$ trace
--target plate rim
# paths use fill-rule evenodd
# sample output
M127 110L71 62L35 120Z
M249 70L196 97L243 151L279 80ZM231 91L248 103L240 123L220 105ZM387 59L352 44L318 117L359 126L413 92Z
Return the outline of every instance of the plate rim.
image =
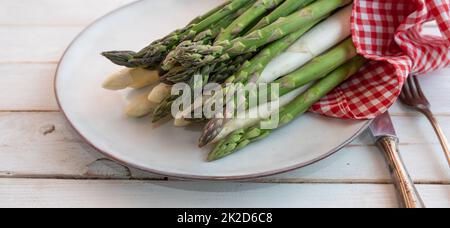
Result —
M70 119L66 113L66 112L61 104L57 86L58 78L61 66L67 54L78 40L92 27L102 20L121 10L146 0L139 0L137 1L131 2L113 10L106 14L96 19L88 25L80 32L78 33L65 49L57 64L53 82L53 88L57 104L61 112L71 127L84 141L98 152L118 163L126 167L136 168L136 169L154 174L160 175L165 177L174 178L185 180L223 181L233 181L255 179L281 174L296 170L309 166L325 159L336 153L348 145L364 132L369 127L373 120L366 120L366 123L351 137L333 149L321 156L299 164L294 165L281 169L277 169L253 174L229 176L194 175L182 174L157 170L128 162L121 159L109 152L101 149L92 142L88 138L84 136Z

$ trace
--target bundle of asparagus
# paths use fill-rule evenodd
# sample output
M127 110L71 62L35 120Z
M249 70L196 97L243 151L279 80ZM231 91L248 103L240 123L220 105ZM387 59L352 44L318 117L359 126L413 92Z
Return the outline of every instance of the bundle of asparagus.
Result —
M277 129L293 121L296 117L305 113L312 105L334 89L336 87L358 71L362 67L366 60L360 56L357 56L331 73L323 79L316 83L305 92L300 95L287 105L283 107L278 111L280 120L275 124ZM263 129L257 124L247 128L239 128L231 133L231 134L219 142L215 149L208 155L208 161L212 161L220 159L233 153L249 145L249 144L266 137L275 129ZM272 121L270 118L268 121Z
M103 87L109 90L152 88L151 93L147 96L140 96L134 99L126 109L126 113L132 117L143 117L151 114L154 122L169 116L175 103L183 94L171 95L171 87L177 83L187 83L192 91L203 88L207 83L217 83L222 85L224 93L231 91L230 85L239 83L245 86L252 83L271 83L279 86L279 93L274 98L272 89L260 90L257 94L265 94L272 99L252 107L248 102L252 94L245 94L243 104L233 99L224 98L222 105L231 104L242 107L249 113L256 113L262 110L267 110L265 114L259 113L258 118L247 118L243 116L234 116L227 112L217 111L221 118L212 118L204 115L200 118L187 118L188 115L216 101L218 95L205 95L191 99L191 105L183 108L175 117L175 126L185 126L192 122L209 120L200 139L200 146L217 143L216 147L208 157L209 161L220 159L270 134L273 130L261 128L260 123L276 120L264 118L274 113L280 115L281 121L273 126L279 128L305 112L316 102L356 72L366 61L357 54L350 36L351 0L232 0L191 21L185 28L177 30L137 52L129 51L113 51L101 53L115 64L127 67L111 76L105 82ZM260 108L275 104L280 106L273 110ZM201 82L197 82L195 76L202 78Z
M138 67L149 68L157 67L167 54L169 52L181 42L193 38L200 33L212 27L217 22L234 13L252 1L246 0L233 0L195 19L188 25L184 28L175 31L163 38L152 43L148 46L138 52L128 51L118 51L104 52L103 55L114 63L118 65L135 68Z
M243 54L256 51L261 47L267 45L303 28L309 24L331 13L337 9L350 3L352 0L319 0L317 1L285 18L281 18L273 23L263 28L254 31L247 35L231 40L227 40L211 45L203 45L195 43L189 46L181 46L177 48L177 55L171 56L181 65L187 67L194 67L224 61ZM167 67L163 63L163 68Z
M340 42L350 36L350 18L352 11L351 5L340 10L336 13L317 25L312 29L308 31L308 26L272 44L262 51L244 67L234 75L230 76L226 82L229 83L243 83L244 85L250 82L263 83L269 83L297 69L303 65ZM182 117L186 115L189 110L199 108L194 106L187 109L187 111L178 115ZM203 99L207 105L214 101L215 97L208 99ZM323 31L327 31L327 36L323 36ZM224 91L228 90L225 86ZM309 31L305 34L303 33ZM201 102L196 103L201 104Z
M350 38L343 42L324 54L316 58L297 70L273 82L279 85L279 91L278 96L282 97L301 87L306 85L311 82L322 78L348 60L356 56L356 51ZM200 146L204 146L210 143L214 143L222 139L238 128L247 127L259 119L250 119L240 118L228 119L218 118L210 121L206 126L203 134L200 139ZM261 91L271 95L270 90L268 91Z

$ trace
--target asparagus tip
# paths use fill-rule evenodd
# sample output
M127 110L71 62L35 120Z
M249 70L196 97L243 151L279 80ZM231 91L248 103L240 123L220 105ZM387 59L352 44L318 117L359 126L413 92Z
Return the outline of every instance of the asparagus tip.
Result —
M209 144L214 141L222 130L225 123L225 120L223 119L214 119L210 121L209 121L205 127L201 136L199 140L199 147L201 148Z
M160 83L159 85L155 86L148 96L148 100L153 102L156 103L161 104L165 99L171 95L171 85L168 85L164 83Z
M157 116L154 116L152 119L152 123L154 124L159 122L162 118Z
M198 146L198 147L202 148L206 146L208 144L206 143L205 142L200 140Z
M219 158L215 156L215 154L214 153L210 153L207 158L207 162L213 162L219 160Z
M136 53L131 51L111 51L107 52L104 52L100 54L105 57L114 63L121 66L132 67L136 67L135 64L130 63L130 59L131 61Z
M185 127L190 125L192 123L183 118L175 118L174 122L174 126L177 127Z
M126 68L114 73L111 75L103 82L102 86L104 89L111 90L115 90L113 91L119 90L126 89L133 81L132 77L128 68Z

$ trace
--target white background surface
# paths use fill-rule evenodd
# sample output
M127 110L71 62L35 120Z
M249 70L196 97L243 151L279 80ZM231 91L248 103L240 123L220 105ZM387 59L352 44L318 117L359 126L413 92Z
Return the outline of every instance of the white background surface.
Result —
M107 207L344 207L394 207L398 204L382 154L374 147L370 137L364 134L349 146L328 159L306 168L277 176L237 183L218 183L179 181L126 168L108 161L84 142L69 126L58 109L53 93L53 76L59 59L70 41L89 23L106 13L132 0L0 0L0 102L0 207L20 207L63 206L86 207L92 206ZM391 110L395 124L401 140L401 149L406 164L428 207L450 207L450 172L432 129L424 117L396 104ZM422 78L423 86L446 133L450 136L450 69L445 69ZM437 34L436 28L431 25L425 30Z

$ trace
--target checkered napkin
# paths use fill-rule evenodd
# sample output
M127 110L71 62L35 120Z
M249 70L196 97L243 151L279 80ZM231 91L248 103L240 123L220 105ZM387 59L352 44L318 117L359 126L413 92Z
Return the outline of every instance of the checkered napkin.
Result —
M371 60L362 70L312 107L310 111L332 117L351 119L371 119L383 113L395 102L408 75L412 73L422 74L450 66L450 0L355 0L352 19L352 37L359 54ZM433 20L437 22L442 35L441 37L425 35L421 34L423 24Z

